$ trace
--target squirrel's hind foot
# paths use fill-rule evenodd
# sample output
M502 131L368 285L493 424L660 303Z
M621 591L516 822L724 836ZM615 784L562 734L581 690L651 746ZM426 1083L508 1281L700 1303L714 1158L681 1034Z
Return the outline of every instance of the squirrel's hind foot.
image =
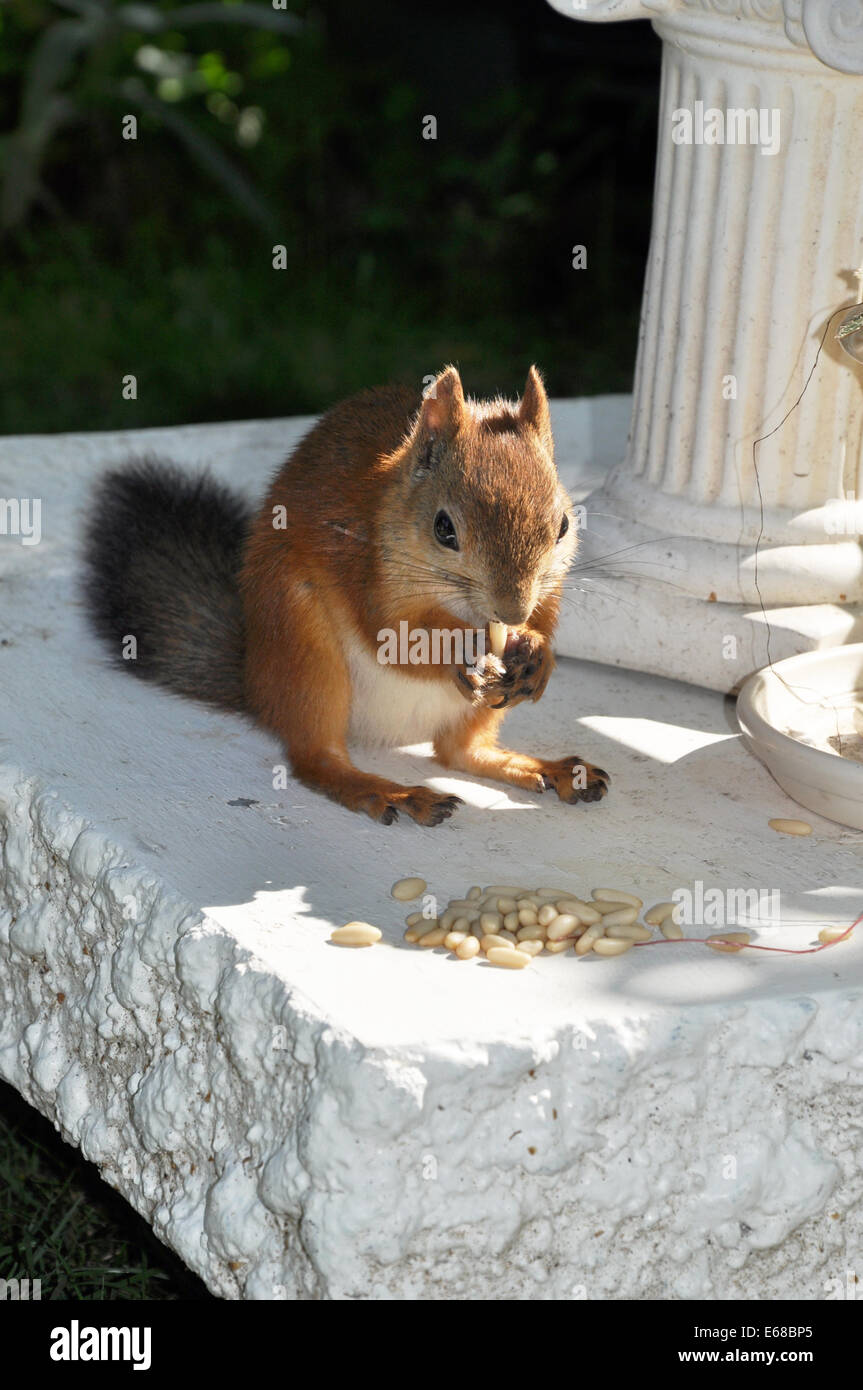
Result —
M436 826L448 819L463 802L460 797L436 793L424 787L404 787L394 784L385 790L376 790L361 798L356 806L352 808L366 813L374 820L387 825L394 823L402 812L419 824L426 826Z

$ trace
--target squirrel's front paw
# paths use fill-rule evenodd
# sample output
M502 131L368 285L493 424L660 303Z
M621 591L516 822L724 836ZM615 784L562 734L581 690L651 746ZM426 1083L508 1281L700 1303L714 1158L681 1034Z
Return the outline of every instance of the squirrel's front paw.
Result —
M475 704L490 708L506 708L527 699L538 700L544 691L554 666L554 659L548 642L541 634L530 631L510 631L502 659L487 652L474 666L457 668L457 674L463 692Z
M515 630L509 632L503 656L506 669L507 689L510 696L506 703L514 703L518 700L527 699L537 701L543 693L554 668L554 657L548 640L540 633L529 630Z
M497 707L508 702L504 699L506 674L506 669L503 661L490 653L485 653L474 665L456 667L455 672L461 693L476 706L490 708Z

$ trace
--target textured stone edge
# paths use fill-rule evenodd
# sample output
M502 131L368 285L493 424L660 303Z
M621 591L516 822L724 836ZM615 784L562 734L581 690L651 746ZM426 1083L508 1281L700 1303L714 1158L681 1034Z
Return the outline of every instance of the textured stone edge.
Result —
M863 1012L859 990L809 997L668 1010L657 1016L580 1026L546 1040L489 1043L428 1055L367 1050L341 1033L207 916L191 908L35 780L6 768L0 775L0 1072L87 1157L219 1297L244 1299L387 1298L822 1298L860 1264L863 1241Z
M321 1280L298 1232L296 1213L284 1199L269 1210L259 1195L304 1122L322 1050L338 1043L307 1008L207 916L191 908L96 829L88 826L35 780L7 768L0 775L0 1071L149 1221L156 1232L222 1297L317 1297Z

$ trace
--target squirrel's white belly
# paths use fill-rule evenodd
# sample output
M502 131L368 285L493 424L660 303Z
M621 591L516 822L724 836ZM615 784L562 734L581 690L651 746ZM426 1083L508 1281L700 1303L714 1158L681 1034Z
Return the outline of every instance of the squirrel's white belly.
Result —
M471 711L470 704L449 681L419 679L405 674L395 665L381 664L358 639L351 637L345 645L352 686L350 739L356 743L393 746L432 741L439 731L463 720Z

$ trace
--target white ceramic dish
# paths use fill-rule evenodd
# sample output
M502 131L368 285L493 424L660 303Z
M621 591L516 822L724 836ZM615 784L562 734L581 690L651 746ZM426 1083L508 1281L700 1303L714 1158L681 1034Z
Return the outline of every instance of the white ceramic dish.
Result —
M747 747L763 761L779 785L799 804L830 819L863 830L863 643L824 649L788 658L756 672L746 681L738 697L737 714Z

